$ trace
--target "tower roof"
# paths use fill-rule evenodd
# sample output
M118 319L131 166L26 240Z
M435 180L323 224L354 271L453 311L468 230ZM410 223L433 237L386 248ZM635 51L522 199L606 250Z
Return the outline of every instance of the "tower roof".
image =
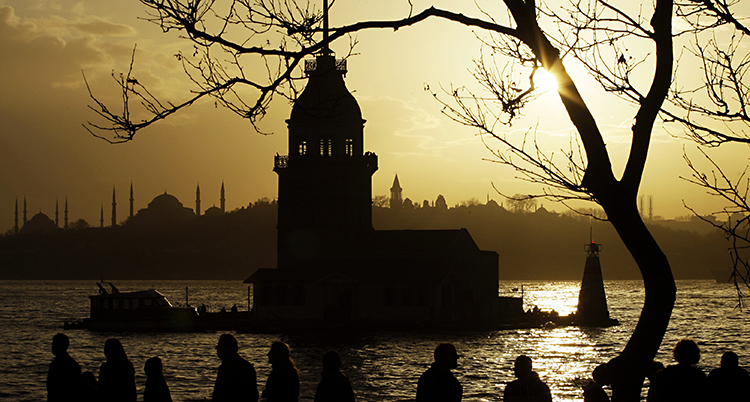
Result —
M320 122L321 119L334 119L342 122L349 121L362 122L361 110L356 100L345 86L343 75L346 71L346 60L336 60L334 56L323 54L317 56L315 60L309 60L305 67L309 77L308 84L298 99L294 103L289 123L299 123L306 124L311 121Z

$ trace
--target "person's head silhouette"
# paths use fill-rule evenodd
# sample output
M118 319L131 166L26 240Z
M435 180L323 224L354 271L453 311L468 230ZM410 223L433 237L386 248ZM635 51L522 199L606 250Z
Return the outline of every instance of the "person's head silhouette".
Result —
M454 345L448 343L444 343L437 346L435 350L434 355L435 363L441 366L446 367L450 369L457 367L458 354Z
M236 338L230 334L221 334L216 347L217 355L221 360L238 353L238 344Z
M69 346L69 339L66 334L61 333L57 333L59 334L54 335L52 341L52 351L53 355L57 356L62 355L66 353Z
M341 366L341 362L339 354L335 351L332 350L325 353L323 360L323 371L329 371L338 370Z
M271 347L268 353L269 362L273 365L284 362L291 361L290 352L289 346L283 342L274 342Z
M690 365L697 364L700 359L700 350L696 342L688 338L686 338L679 341L675 346L673 352L674 359L680 364L685 364Z
M721 368L734 368L738 367L739 363L739 359L737 354L731 351L728 351L723 354L721 358L721 362L720 364Z
M517 377L521 377L528 374L532 372L532 359L525 355L520 355L515 359L514 368L514 375Z

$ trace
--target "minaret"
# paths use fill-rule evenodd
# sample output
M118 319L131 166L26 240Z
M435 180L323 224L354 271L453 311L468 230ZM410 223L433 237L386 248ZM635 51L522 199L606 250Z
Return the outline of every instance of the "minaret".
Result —
M27 221L27 206L26 197L24 194L23 217L23 224L25 225Z
M224 183L222 180L222 183L220 193L220 209L222 213L225 213L225 192Z
M134 215L134 197L133 186L133 182L131 181L130 191L130 195L129 202L130 200L129 211L129 218L132 219Z
M401 188L397 174L396 174L394 179L393 184L390 190L391 194L390 201L390 209L397 209L402 208L403 204L402 193L402 188Z
M199 185L198 183L196 190L196 205L195 212L196 216L200 216L201 214L201 208L200 189Z
M16 196L15 205L15 214L14 233L17 234L18 234L20 230L18 224L19 213L18 206L18 200Z
M113 227L117 226L116 213L116 200L115 187L113 186L112 204L111 225Z
M58 199L56 199L55 214L55 224L58 228L59 226L59 204Z
M66 196L65 201L64 220L64 229L68 229L68 201Z
M346 60L337 60L326 44L313 60L306 60L305 67L308 83L295 102L288 121L288 155L275 155L274 170L279 175L278 194L278 267L288 266L338 255L337 248L343 247L344 240L360 232L372 230L372 202L371 177L377 169L377 155L364 151L364 122L359 105L345 85ZM324 3L324 42L328 38L327 4Z
M101 205L100 222L100 227L103 228L104 226L104 219L103 204Z

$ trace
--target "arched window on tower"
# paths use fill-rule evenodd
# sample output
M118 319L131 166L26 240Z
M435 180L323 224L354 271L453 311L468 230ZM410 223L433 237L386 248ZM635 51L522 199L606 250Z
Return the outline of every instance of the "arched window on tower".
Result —
M331 156L332 154L332 140L330 139L321 139L320 142L320 156Z
M332 139L327 139L327 156L332 156Z
M299 146L299 155L306 155L307 151L307 146L306 141L302 140L304 141L300 141Z
M353 154L353 139L347 138L345 141L345 152L347 156L352 156Z

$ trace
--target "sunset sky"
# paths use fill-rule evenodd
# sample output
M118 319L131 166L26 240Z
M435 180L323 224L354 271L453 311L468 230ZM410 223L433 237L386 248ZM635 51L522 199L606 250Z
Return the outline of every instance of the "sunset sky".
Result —
M116 109L119 92L109 73L127 70L133 48L137 44L135 76L163 99L179 104L193 87L173 55L179 50L190 52L190 44L146 21L144 8L138 1L68 0L0 0L0 233L13 227L14 202L26 199L30 218L40 210L54 219L55 201L59 199L61 225L64 200L68 200L71 221L81 218L98 227L100 208L104 205L106 225L110 220L112 189L117 189L118 220L126 219L130 182L135 188L135 209L145 208L152 199L165 191L179 198L186 207L194 207L196 185L200 183L202 209L219 204L219 188L224 181L228 210L241 207L262 197L276 198L277 176L272 170L274 154L287 154L285 121L292 106L279 98L259 126L274 135L258 135L248 122L207 100L141 132L134 141L114 146L91 136L81 125L95 118L82 76L83 70L94 92ZM541 188L518 180L511 169L482 159L493 157L473 130L454 123L440 113L441 107L423 87L475 85L469 71L482 50L478 39L486 33L446 21L430 21L395 31L384 30L357 33L356 54L349 59L346 83L358 101L365 119L365 149L379 154L379 169L373 178L373 195L387 195L396 173L407 197L420 203L443 194L450 206L472 198L504 202L493 186L505 194L538 193ZM675 138L661 127L656 128L640 194L653 197L654 214L669 218L689 214L682 201L704 213L718 211L723 204L678 177L690 174L682 158L683 147L697 158L696 146ZM633 108L607 95L581 76L573 62L567 65L603 130L618 176L628 151ZM536 128L539 141L549 152L568 148L573 128L555 94L547 93L535 101L522 119L501 130L510 136ZM338 0L331 12L332 27L366 19L395 19L407 17L410 4L405 0ZM432 5L479 17L483 16L472 1L412 1L416 12ZM745 147L726 148L714 153L729 165L729 174L739 173L747 164ZM345 39L331 46L340 55L347 53L348 43ZM483 10L505 16L493 1ZM563 211L566 207L542 200L545 208ZM671 133L679 133L679 127L671 126Z

